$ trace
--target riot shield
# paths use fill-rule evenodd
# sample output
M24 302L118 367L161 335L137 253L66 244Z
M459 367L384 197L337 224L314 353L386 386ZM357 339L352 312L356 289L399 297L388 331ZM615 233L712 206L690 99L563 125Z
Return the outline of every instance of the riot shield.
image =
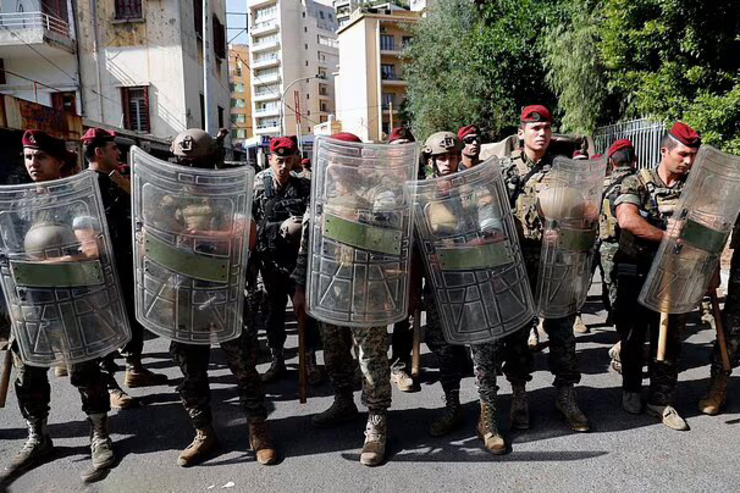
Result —
M669 235L664 236L639 297L640 303L655 311L673 314L687 313L697 306L706 292L740 208L740 158L723 153L710 146L701 146L674 213L675 225Z
M26 365L45 367L76 364L105 356L130 341L131 331L122 299L96 174L90 170L71 177L47 182L0 187L0 276L21 358Z
M548 187L540 191L537 204L539 214L546 219L543 223L543 239L536 292L538 314L545 318L561 318L577 312L585 302L592 278L591 266L597 234L603 184L607 161L606 157L599 160L573 160L560 156L555 158Z
M186 167L156 159L134 146L131 151L134 229L134 255L137 320L149 330L165 338L188 344L207 344L224 342L238 337L242 330L245 276L248 257L248 240L253 188L254 172L250 166L224 169L206 169Z
M412 203L404 187L405 182L414 178L417 164L417 148L415 144L396 145L360 144L319 137L315 143L310 217L311 225L307 285L307 309L311 316L322 321L343 326L380 326L400 321L407 316L412 236Z
M494 157L479 165L456 174L410 183L409 187L414 190L415 220L418 241L425 261L428 277L432 284L445 338L450 344L475 344L489 342L503 337L530 323L535 315L533 299L502 177L499 160Z

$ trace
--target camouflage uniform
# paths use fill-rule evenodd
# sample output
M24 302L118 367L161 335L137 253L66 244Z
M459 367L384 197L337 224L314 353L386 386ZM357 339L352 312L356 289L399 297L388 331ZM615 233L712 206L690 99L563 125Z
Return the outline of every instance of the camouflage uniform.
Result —
M543 219L537 209L537 193L549 183L554 156L548 153L537 163L532 162L522 150L516 150L502 163L504 179L507 187L531 288L536 289L542 244ZM549 350L548 363L550 370L555 376L554 385L560 387L577 384L581 377L576 356L573 329L575 314L561 318L544 320L543 327L549 338ZM509 336L517 339L510 343L513 351L521 360L521 364L525 364L526 358L522 353L522 344L526 349L527 337L526 331L520 331ZM531 373L533 364L529 363L527 368L519 369L522 375Z
M740 217L735 225L730 246L734 250L732 255L727 294L722 313L722 320L728 356L732 367L737 366L740 355L740 246ZM718 344L715 340L710 358L712 376L724 373Z
M384 414L391 404L390 368L388 358L388 338L386 326L372 327L343 327L321 322L324 350L324 361L336 394L351 393L354 369L351 353L352 343L357 346L361 371L363 376L362 389L362 401L372 413ZM297 285L305 287L307 278L310 222L310 212L307 210L303 220L300 249L295 268L291 276Z
M649 372L650 380L649 405L670 405L679 374L677 366L681 343L680 334L685 324L685 315L670 315L665 361L659 362L655 359L659 329L659 314L642 306L637 299L660 243L642 241L623 229L619 239L619 247L614 259L618 283L615 309L617 316L615 320L621 340L621 360L624 392L640 392L642 382L643 350L646 334L649 334L650 350ZM657 168L643 170L623 180L620 192L615 201L615 208L622 204L632 204L638 207L642 216L652 225L664 229L673 212L685 183L681 180L673 187L669 188L658 175Z
M293 216L302 217L310 201L310 181L291 173L288 183L283 187L278 186L271 168L267 168L256 175L254 184L253 215L258 227L257 250L255 260L261 271L268 299L269 309L266 327L269 348L274 351L282 351L286 340L285 321L287 302L293 291L293 284L289 276L295 266L296 251L279 235L281 223ZM307 344L310 351L318 348L320 336L315 324L307 324Z
M621 191L623 181L629 176L634 175L636 171L630 166L622 166L617 168L605 179L603 201L600 216L600 243L599 250L602 273L602 285L605 291L605 306L613 318L616 299L617 287L617 277L614 268L614 256L618 249L619 227L616 218L616 209L615 202Z

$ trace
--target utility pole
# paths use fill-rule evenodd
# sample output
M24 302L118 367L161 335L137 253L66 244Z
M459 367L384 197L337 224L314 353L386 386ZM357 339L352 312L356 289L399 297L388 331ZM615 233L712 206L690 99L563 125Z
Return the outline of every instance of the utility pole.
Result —
M390 130L392 131L393 127L394 129L393 112L393 102L392 99L389 103L390 124ZM390 131L389 134L390 136Z
M210 101L209 94L209 81L210 53L208 40L210 32L209 28L210 22L210 4L209 0L202 0L203 11L202 14L202 40L203 62L203 82L204 120L203 124L205 132L212 134L211 127L209 105Z

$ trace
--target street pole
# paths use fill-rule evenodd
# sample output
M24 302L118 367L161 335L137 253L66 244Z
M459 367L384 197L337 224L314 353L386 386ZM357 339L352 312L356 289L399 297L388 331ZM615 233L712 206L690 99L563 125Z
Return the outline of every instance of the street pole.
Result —
M393 103L391 100L389 103L390 124L390 130L392 131L393 127L394 129L393 114ZM390 136L390 131L389 134Z
M202 40L203 62L203 94L204 106L203 104L204 120L203 125L206 132L210 134L211 132L210 124L209 105L209 65L210 55L208 47L209 31L209 15L210 11L209 6L209 0L203 0L202 3L203 8L202 15Z
M295 84L302 81L306 81L318 78L321 79L321 77L315 76L311 76L309 77L304 77L298 78L294 80L287 85L283 91L280 99L279 112L280 125L281 131L281 135L285 135L286 132L284 119L285 115L284 110L283 112L285 94L287 94L289 89Z

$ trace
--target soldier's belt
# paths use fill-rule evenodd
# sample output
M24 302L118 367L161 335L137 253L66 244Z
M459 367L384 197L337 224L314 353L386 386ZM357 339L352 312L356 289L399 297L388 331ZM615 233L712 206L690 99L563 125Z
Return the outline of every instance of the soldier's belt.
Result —
M718 231L687 218L685 226L681 233L680 238L686 242L699 249L716 254L721 252L727 239L728 233Z
M480 245L455 247L451 248L442 248L438 249L438 256L443 270L458 270L465 271L469 270L493 268L509 264L514 261L513 255L506 243L501 242Z
M209 282L224 283L228 282L229 260L220 258L201 255L181 250L150 234L146 234L144 241L144 245L146 257L167 269L188 277Z
M323 231L324 237L331 239L343 244L357 248L397 256L401 255L401 244L402 234L399 230L381 228L348 220L334 215L325 214Z
M88 261L76 261L53 263L17 261L10 261L11 272L18 286L34 288L61 288L84 287L99 285L104 283L102 268L99 260L92 260Z

